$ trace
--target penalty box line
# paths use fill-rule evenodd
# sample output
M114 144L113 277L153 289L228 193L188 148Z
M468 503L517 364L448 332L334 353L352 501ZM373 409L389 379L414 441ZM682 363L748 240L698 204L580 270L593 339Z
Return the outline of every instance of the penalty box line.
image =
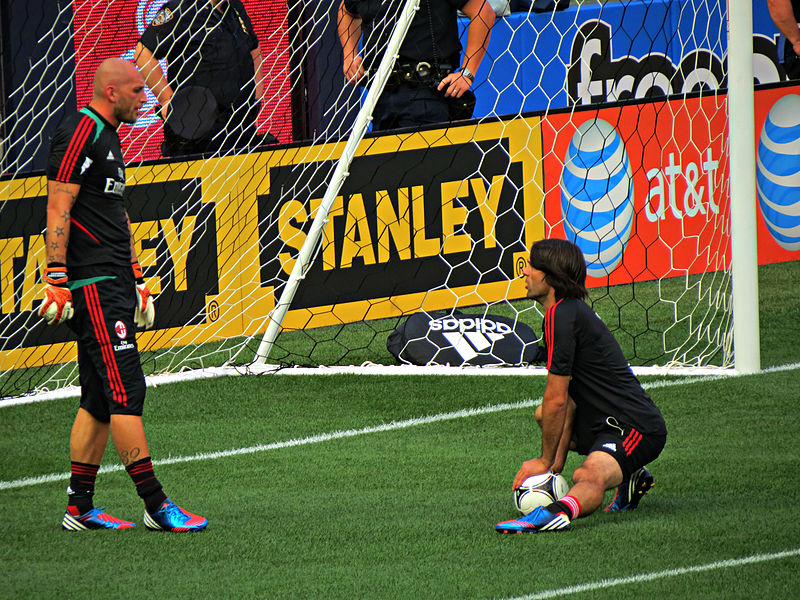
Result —
M537 406L542 401L542 397L535 399L525 399L519 402L491 405L393 422L380 425L319 434L301 438L235 449L153 460L153 465L158 466L205 460L212 460L312 444L376 433L403 429L415 426L512 410ZM71 473L52 473L44 475L0 482L0 491L69 480ZM715 380L719 378L711 376L705 376L653 382L642 384L645 389L663 388ZM115 472L125 470L121 464L102 466L97 473Z
M507 600L545 600L585 592L589 592L618 586L652 581L660 579L727 568L738 567L765 562L800 556L800 547L795 549L765 554L754 555L737 559L727 559L699 565L677 568L620 578L608 579L556 589L541 592L512 598Z

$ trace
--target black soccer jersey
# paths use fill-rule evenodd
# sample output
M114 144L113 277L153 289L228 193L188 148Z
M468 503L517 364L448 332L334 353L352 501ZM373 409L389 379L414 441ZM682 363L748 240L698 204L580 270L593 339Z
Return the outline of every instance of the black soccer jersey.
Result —
M158 59L166 58L168 63L167 77L174 92L182 86L199 86L209 88L221 109L239 106L251 100L255 93L254 65L251 53L259 44L250 19L240 1L233 0L223 3L224 10L220 11L213 7L210 2L199 0L170 0L159 11L141 37L141 43Z
M461 45L459 40L456 13L466 4L468 0L422 0L419 9L414 15L405 39L399 51L399 62L408 61L415 62L426 61L436 65L448 64L453 68L459 68ZM349 13L361 16L364 54L364 69L377 68L377 67L404 3L397 0L345 0L345 7Z
M89 106L65 118L56 130L52 139L47 171L47 180L75 184L79 184L81 188L70 214L71 219L70 236L67 254L67 267L77 267L104 264L131 265L130 233L123 198L125 187L125 172L120 140L115 128Z
M645 433L666 433L666 428L660 412L632 372L617 342L605 324L585 302L574 298L567 298L559 301L545 312L544 333L547 352L547 371L556 375L570 376L569 393L576 404L576 425L596 431L603 427L607 418L612 416L617 422L633 426Z

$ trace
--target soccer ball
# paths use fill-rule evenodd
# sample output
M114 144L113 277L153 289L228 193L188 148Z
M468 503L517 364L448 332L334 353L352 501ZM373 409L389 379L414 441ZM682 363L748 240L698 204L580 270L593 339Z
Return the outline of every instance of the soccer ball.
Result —
M567 494L569 486L565 478L560 474L550 472L531 476L524 480L520 487L514 490L514 502L517 509L525 516L539 506L546 506Z

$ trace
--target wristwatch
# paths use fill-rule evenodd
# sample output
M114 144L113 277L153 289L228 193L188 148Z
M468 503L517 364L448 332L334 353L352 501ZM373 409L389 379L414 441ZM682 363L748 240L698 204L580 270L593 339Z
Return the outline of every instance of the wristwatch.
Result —
M468 68L464 67L460 70L461 75L465 78L473 82L475 78L475 76Z

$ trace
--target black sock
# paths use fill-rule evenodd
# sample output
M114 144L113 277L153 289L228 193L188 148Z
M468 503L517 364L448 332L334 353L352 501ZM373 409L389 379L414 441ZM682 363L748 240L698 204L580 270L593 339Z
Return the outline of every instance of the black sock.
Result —
M77 508L79 514L84 514L93 508L93 497L96 478L99 466L80 462L72 461L70 482L68 490L68 506L73 506Z
M126 470L136 486L137 494L144 500L147 511L151 513L156 512L167 497L163 492L161 484L155 475L150 457L146 457L127 466Z
M572 520L579 516L581 508L579 502L574 497L567 495L560 500L556 501L545 507L550 512L553 514L557 514L563 512Z

